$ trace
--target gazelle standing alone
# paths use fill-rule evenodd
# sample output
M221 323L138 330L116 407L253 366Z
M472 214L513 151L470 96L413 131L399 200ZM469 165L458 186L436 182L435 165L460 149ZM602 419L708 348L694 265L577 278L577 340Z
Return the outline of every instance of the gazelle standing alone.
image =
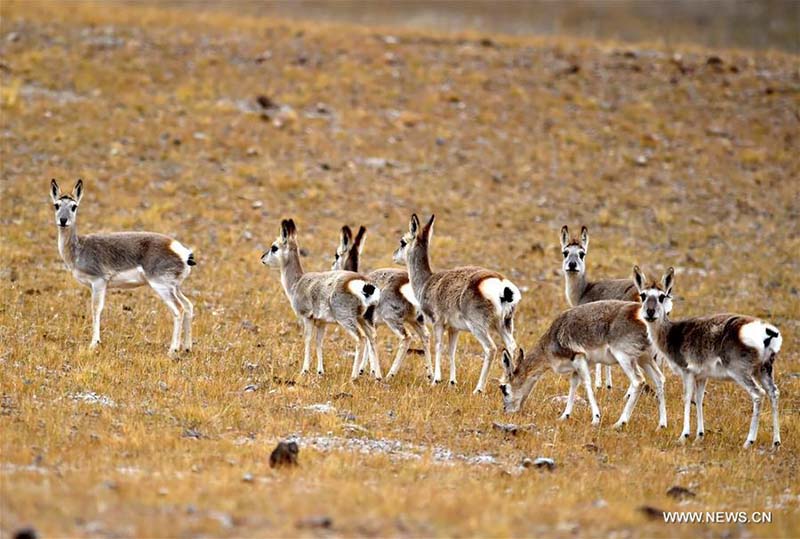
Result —
M674 283L674 269L669 267L660 284L648 282L637 265L634 269L634 279L641 296L641 317L647 325L650 338L654 345L682 377L684 394L684 421L680 441L684 442L690 435L691 405L694 392L697 414L697 440L704 438L703 401L705 388L708 378L732 379L747 391L753 402L753 410L749 431L743 447L748 448L754 444L757 436L761 403L766 391L771 403L773 427L773 445L777 447L781 444L778 405L779 391L773 380L773 365L782 345L782 337L775 326L753 317L734 314L720 314L689 318L673 322L668 317Z
M639 316L639 303L614 300L604 300L577 306L564 312L556 318L531 352L525 355L520 352L514 365L510 353L504 350L503 361L504 374L500 387L506 412L518 412L537 381L549 367L558 374L570 374L570 388L566 406L560 420L568 419L572 413L578 385L583 381L592 413L592 425L600 422L600 411L593 392L587 359L589 355L600 359L605 364L618 364L629 378L630 385L622 415L613 427L618 428L628 423L642 389L643 382L639 367L654 384L659 406L658 428L666 428L667 422L664 388L664 377L654 359L645 324Z
M416 304L407 271L395 268L386 268L372 271L366 275L368 280L376 284L381 289L381 296L375 311L375 323L384 322L400 340L395 357L387 377L392 378L397 374L407 354L412 339L405 327L410 326L417 334L422 342L426 362L428 378L432 378L433 372L429 342L430 337L422 316ZM340 242L336 252L332 269L358 272L360 258L366 234L366 228L362 225L354 237L351 229L346 225L342 228ZM361 370L365 366L362 360Z
M379 380L382 376L374 341L375 330L371 323L375 308L380 299L380 289L358 273L344 271L304 272L301 264L295 224L292 219L282 220L280 235L261 258L262 264L280 268L283 288L295 314L302 320L304 327L304 356L301 374L307 373L310 368L313 341L316 332L317 374L324 374L322 346L327 323L338 323L356 340L356 349L352 372L352 379L358 378L361 347L367 347L373 373Z
M183 349L190 352L192 345L191 325L193 316L193 305L180 290L180 286L195 264L194 253L176 240L164 235L147 232L125 232L94 234L79 237L77 230L77 213L83 194L83 182L79 179L71 194L62 194L57 182L53 178L50 193L54 207L56 224L58 228L58 247L61 257L78 282L89 287L92 293L92 310L93 332L90 347L96 347L100 342L100 319L104 307L106 291L110 288L130 288L149 285L165 303L173 315L174 325L169 352L174 355L181 347L181 328L183 328Z
M409 231L400 239L400 247L395 251L394 258L397 263L406 263L413 292L425 317L432 322L434 330L435 351L434 384L441 381L441 358L443 350L445 330L448 335L450 366L450 384L456 384L455 355L459 331L468 331L477 338L484 350L484 359L479 379L474 392L479 393L484 390L491 362L498 350L491 336L491 332L498 332L506 348L513 351L517 348L513 337L515 308L521 299L520 290L502 274L482 268L471 266L433 272L431 268L429 250L433 234L434 215L423 228L416 214L411 217Z
M594 281L587 281L585 256L588 254L589 236L587 227L583 226L579 238L571 238L566 225L561 228L560 238L563 260L562 267L565 278L565 292L568 304L572 307L600 300L638 301L639 297L636 287L631 279L609 279ZM599 389L602 385L602 362L596 362L595 387ZM612 370L610 365L606 365L605 372L606 388L612 389Z

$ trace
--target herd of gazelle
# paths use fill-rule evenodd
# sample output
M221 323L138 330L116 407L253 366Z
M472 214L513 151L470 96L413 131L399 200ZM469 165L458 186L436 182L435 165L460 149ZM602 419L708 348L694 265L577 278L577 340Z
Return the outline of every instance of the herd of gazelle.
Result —
M636 265L631 279L587 281L585 260L590 239L585 226L577 239L571 238L567 226L560 231L567 300L571 308L559 314L528 354L517 347L514 337L514 315L521 298L520 289L500 273L474 265L434 271L429 260L435 217L423 225L414 214L392 258L407 269L388 268L358 273L366 232L362 226L354 236L349 227L343 227L331 272L303 272L294 220L282 220L279 236L261 258L263 264L280 267L282 287L304 329L304 355L301 373L309 372L313 345L316 349L317 373L323 375L323 341L327 324L338 324L356 341L351 377L356 380L368 366L375 379L383 377L375 343L376 324L384 322L400 341L388 377L396 376L410 347L412 329L422 342L429 379L435 384L442 380L441 362L447 333L450 384L456 384L456 349L459 332L468 331L483 346L483 364L475 392L483 392L497 347L492 335L499 337L503 345L501 389L505 411L517 413L546 369L570 376L570 388L562 420L571 416L579 384L584 384L595 425L601 418L591 382L590 364L597 365L596 385L601 388L602 366L606 366L606 386L611 387L611 365L618 365L629 379L625 405L615 428L627 424L642 390L645 376L653 383L659 406L658 428L667 427L663 374L659 366L661 358L682 377L684 418L680 441L690 438L692 401L696 404L698 440L704 437L703 398L708 378L729 379L741 385L752 399L753 411L745 448L755 444L762 399L770 397L774 446L780 446L778 403L779 392L773 380L773 365L783 341L777 327L754 317L732 314L717 314L674 321L670 320L675 274L670 267L659 282L649 281ZM92 291L92 348L100 344L100 320L107 288L128 288L149 285L169 308L174 320L170 354L191 350L193 306L179 288L195 264L193 252L176 240L158 233L130 232L78 235L76 221L84 184L79 180L70 194L63 194L54 179L50 191L58 233L58 252L77 281ZM432 364L427 322L433 329L435 359Z

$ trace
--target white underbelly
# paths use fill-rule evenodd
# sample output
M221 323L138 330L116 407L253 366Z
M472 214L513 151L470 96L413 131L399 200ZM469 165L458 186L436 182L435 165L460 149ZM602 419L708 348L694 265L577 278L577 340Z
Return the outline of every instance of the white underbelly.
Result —
M111 275L108 281L108 288L131 288L141 286L147 283L144 271L141 267L131 269L119 272Z
M688 370L698 376L704 378L726 378L730 377L728 369L724 367L720 358L715 358L714 360L701 364L689 362L688 366Z

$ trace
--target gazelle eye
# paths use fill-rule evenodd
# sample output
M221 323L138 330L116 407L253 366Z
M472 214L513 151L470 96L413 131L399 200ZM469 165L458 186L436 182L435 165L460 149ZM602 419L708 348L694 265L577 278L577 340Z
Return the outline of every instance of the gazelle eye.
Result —
M59 203L55 203L54 206L55 210L59 210L60 209L60 205Z
M400 243L401 248L405 247L407 243L406 242L403 238L402 240L401 238Z
M73 205L72 207L71 205L71 210L73 213L76 212L77 208L77 205Z
M640 293L640 295L639 295L641 300L644 301L646 297L646 294L644 293Z
M566 251L563 251L562 253L565 259L568 255L568 251L564 250Z
M667 297L663 294L660 294L658 299L660 303L663 303L666 298Z
M278 246L273 244L270 250L273 254L274 253L278 251Z
M341 257L340 256L337 252L335 255L335 260L337 260Z
M584 259L585 255L585 252L580 252L579 255L580 259Z

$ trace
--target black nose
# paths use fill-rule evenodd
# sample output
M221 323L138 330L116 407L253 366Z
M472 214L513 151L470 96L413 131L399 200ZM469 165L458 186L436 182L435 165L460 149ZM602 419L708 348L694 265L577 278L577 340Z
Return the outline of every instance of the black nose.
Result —
M570 270L575 270L577 265L575 262L569 262L569 266L568 264Z
M60 218L60 223L63 227L64 226L67 224L67 219L65 218Z
M655 314L655 309L651 308L648 308L646 312L647 312L647 316L650 318L653 318Z

